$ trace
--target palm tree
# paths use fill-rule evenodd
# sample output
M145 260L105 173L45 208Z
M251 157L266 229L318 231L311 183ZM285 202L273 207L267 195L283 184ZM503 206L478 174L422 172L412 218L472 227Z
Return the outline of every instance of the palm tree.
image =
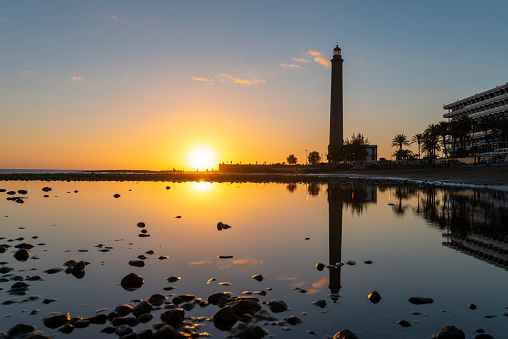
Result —
M422 136L424 136L420 133L416 133L412 138L412 142L416 142L418 145L418 157L420 160L421 155L420 151L422 140Z
M410 143L405 134L398 134L392 139L392 143L391 146L394 147L399 147L399 150L402 150L402 147L405 146L409 146L410 144Z
M436 154L440 149L439 141L439 137L437 125L431 123L426 129L423 134L422 141L422 151L425 152L430 159L434 159Z
M446 149L446 144L448 140L447 138L450 134L450 125L449 123L445 121L440 121L436 126L436 132L439 136L441 139L443 150L446 159L448 156Z

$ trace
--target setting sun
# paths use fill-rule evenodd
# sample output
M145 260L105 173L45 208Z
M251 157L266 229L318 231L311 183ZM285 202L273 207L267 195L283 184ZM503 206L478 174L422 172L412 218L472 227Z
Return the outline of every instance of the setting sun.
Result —
M217 157L215 152L209 149L205 148L197 148L188 153L188 163L191 169L205 170L209 169L210 170L217 166Z

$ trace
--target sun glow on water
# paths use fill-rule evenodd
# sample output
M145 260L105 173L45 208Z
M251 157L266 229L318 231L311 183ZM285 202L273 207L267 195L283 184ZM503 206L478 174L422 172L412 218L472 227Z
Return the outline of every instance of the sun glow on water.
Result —
M215 152L207 148L197 148L188 153L188 163L191 169L192 170L196 169L201 171L206 170L210 170L214 168L217 164L217 156Z

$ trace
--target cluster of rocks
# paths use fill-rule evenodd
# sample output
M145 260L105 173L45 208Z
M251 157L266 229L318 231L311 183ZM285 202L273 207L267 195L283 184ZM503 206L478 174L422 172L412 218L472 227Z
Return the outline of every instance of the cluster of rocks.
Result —
M150 235L149 236L148 232L146 228L145 229L146 225L144 222L138 222L137 225L137 227L141 228L141 233L137 236L142 237L149 237Z
M217 225L217 230L220 231L224 229L225 230L229 229L230 227L231 229L231 226L227 224L220 222L218 222Z

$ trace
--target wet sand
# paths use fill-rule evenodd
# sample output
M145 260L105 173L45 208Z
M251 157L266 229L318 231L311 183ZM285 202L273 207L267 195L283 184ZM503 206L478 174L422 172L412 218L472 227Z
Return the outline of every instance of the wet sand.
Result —
M59 181L164 181L171 182L194 181L223 182L256 182L303 183L309 182L322 183L334 182L339 183L363 182L386 183L397 183L403 180L442 184L465 185L463 186L476 185L490 189L508 190L508 164L496 164L492 165L474 165L445 168L401 169L379 170L354 169L323 174L314 173L298 174L276 173L221 173L217 172L199 173L168 173L152 171L120 172L49 173L0 174L0 180Z

